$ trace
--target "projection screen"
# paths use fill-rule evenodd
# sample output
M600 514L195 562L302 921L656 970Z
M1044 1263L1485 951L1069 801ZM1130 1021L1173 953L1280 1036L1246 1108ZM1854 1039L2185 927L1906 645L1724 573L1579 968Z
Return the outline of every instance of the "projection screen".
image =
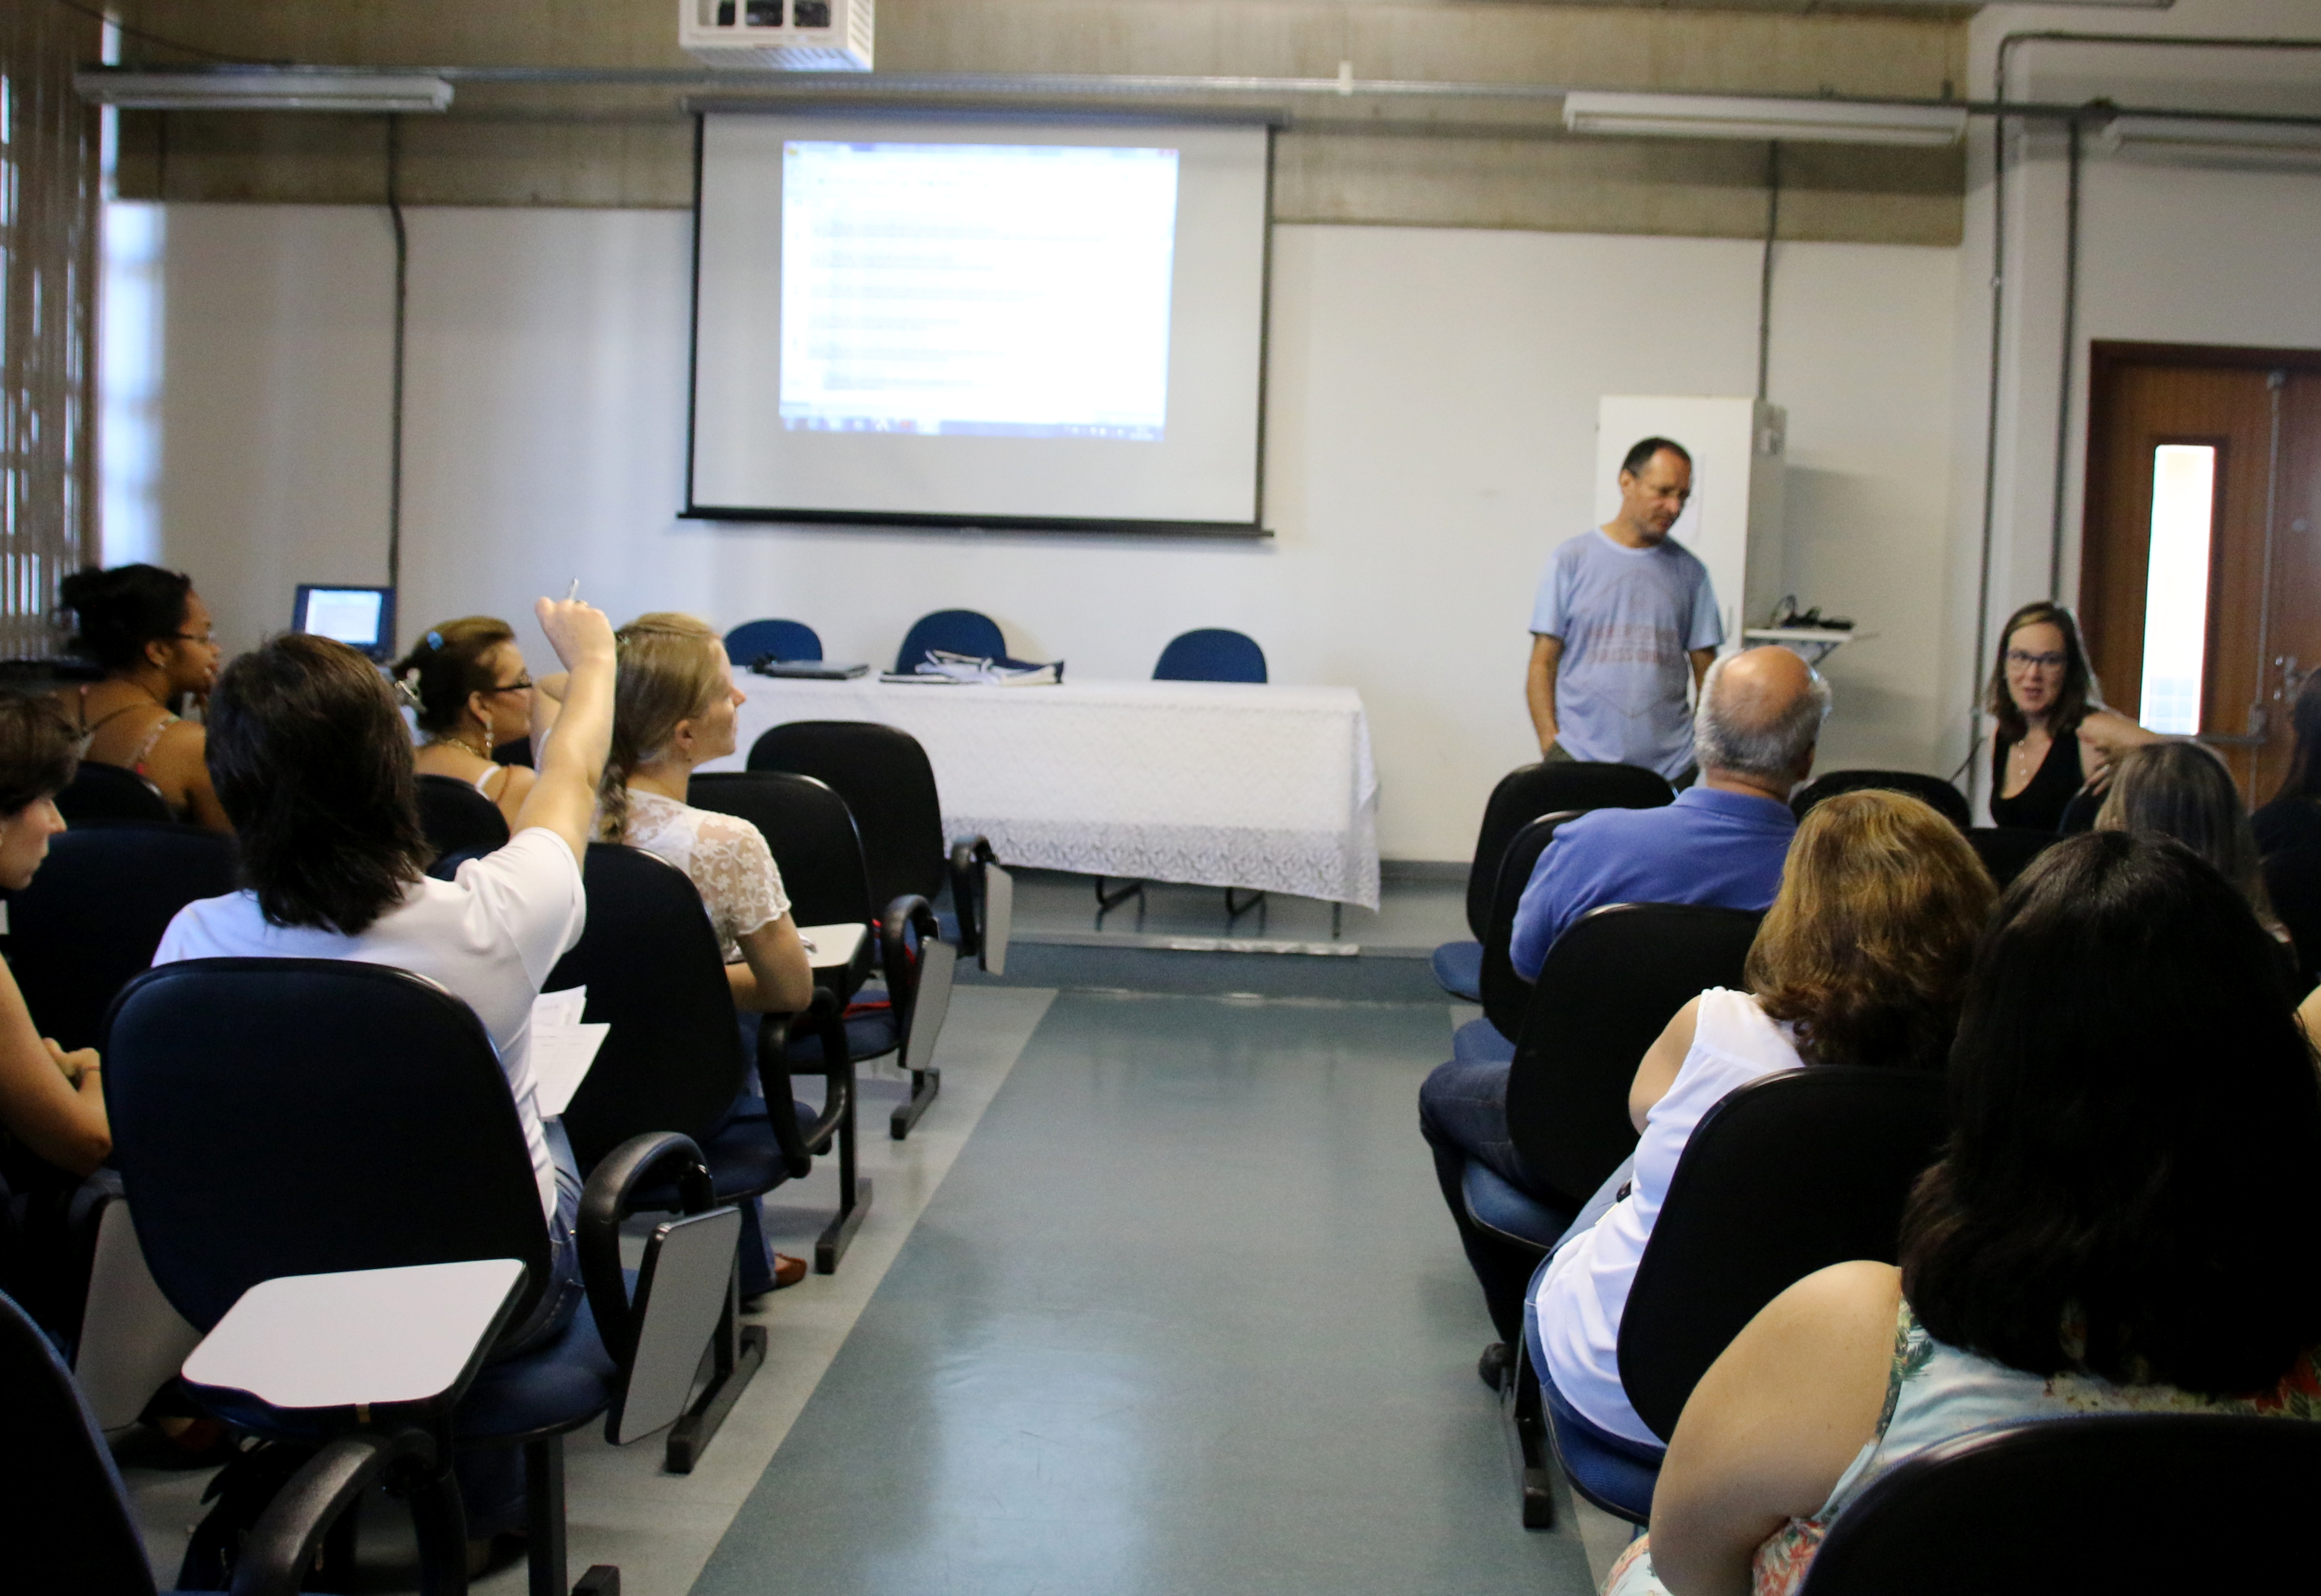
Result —
M688 516L721 519L1261 535L1260 489L1270 136L1266 127L784 112L711 112L701 118Z

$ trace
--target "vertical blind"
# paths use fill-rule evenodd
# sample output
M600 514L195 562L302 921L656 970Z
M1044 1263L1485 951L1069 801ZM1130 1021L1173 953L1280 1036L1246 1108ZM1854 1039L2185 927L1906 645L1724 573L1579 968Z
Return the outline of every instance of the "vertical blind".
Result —
M97 113L77 98L71 81L76 65L97 58L100 25L86 16L45 0L0 0L0 658L54 652L63 637L56 618L58 584L95 546L94 336L100 187Z

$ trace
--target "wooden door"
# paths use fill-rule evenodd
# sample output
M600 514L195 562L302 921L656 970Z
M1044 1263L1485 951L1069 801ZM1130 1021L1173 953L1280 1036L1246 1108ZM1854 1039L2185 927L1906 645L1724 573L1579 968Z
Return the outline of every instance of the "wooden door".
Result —
M2164 729L2195 734L2225 755L2252 803L2269 798L2284 773L2291 745L2287 713L2305 674L2321 661L2321 352L2097 344L2093 367L2080 611L2091 662L2111 707ZM2198 666L2198 691L2171 697L2162 675L2180 667L2188 652ZM2185 530L2193 519L2206 522L2205 569L2186 565ZM2148 617L2163 634L2147 640Z

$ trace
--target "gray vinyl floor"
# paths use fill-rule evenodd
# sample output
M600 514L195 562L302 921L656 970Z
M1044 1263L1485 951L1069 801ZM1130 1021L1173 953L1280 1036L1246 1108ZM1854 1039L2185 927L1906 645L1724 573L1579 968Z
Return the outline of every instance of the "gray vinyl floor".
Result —
M842 1270L769 1299L769 1361L693 1477L662 1474L653 1442L617 1450L585 1431L569 1445L572 1563L619 1562L630 1596L1136 1593L1505 1591L1554 1596L1591 1587L1581 1528L1522 1531L1493 1401L1472 1372L1488 1328L1416 1137L1414 1095L1425 1070L1447 1053L1452 1011L1443 1001L1313 995L1312 971L1421 974L1415 961L1136 953L1088 971L1063 947L1046 983L963 981L943 1040L944 1094L908 1143L865 1142L878 1201ZM130 1481L166 1581L203 1482L139 1472ZM822 1172L768 1201L776 1245L803 1251L829 1198ZM520 1566L478 1585L486 1592L522 1591ZM874 1076L866 1097L901 1090Z

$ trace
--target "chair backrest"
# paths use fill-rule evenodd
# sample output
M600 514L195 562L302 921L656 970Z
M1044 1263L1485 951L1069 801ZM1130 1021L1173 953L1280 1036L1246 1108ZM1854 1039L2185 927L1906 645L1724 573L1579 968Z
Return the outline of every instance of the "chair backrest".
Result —
M416 798L422 827L436 857L473 850L490 851L507 844L512 834L501 808L470 783L448 776L422 774L415 779Z
M1553 812L1603 807L1643 808L1667 806L1674 798L1673 788L1656 772L1639 767L1610 762L1560 761L1528 764L1513 770L1497 784L1488 802L1469 874L1466 910L1469 926L1478 940L1487 940L1501 856L1516 830L1534 817Z
M793 903L793 919L801 926L868 922L876 918L882 901L874 898L855 820L846 801L828 784L813 777L781 771L748 771L694 775L687 797L695 806L747 819L765 836Z
M750 771L784 771L813 778L837 792L853 816L875 903L882 908L899 894L917 894L933 902L945 883L948 862L936 778L923 747L909 733L880 724L851 721L806 721L776 725L758 738L746 761ZM786 857L775 842L778 860Z
M550 1258L540 1194L514 1099L489 1037L472 1010L441 987L403 971L350 960L231 958L165 964L135 979L116 999L105 1025L105 1099L139 1243L156 1284L187 1322L205 1334L250 1286L278 1276L512 1257L527 1265L527 1286L510 1322L521 1322L545 1287Z
M734 667L744 669L768 657L783 661L818 661L824 658L823 644L817 634L806 624L786 619L764 618L743 623L726 633L724 643L730 661Z
M152 1596L155 1588L136 1523L102 1434L52 1344L20 1306L0 1295L0 1420L9 1439L0 1463L0 1490L6 1491L7 1515L18 1529L0 1540L0 1590L85 1593L88 1596Z
M68 1049L96 1045L108 1004L126 983L149 966L169 922L187 903L235 890L236 853L232 838L205 829L166 823L94 822L51 839L49 856L28 886L9 902L10 963L38 1029Z
M1269 679L1262 648L1252 638L1237 631L1222 628L1202 628L1183 633L1167 643L1153 669L1152 679L1264 684Z
M1549 951L1519 1029L1506 1099L1510 1137L1525 1172L1576 1208L1633 1152L1637 1137L1627 1111L1627 1094L1643 1054L1686 1001L1710 987L1741 988L1746 956L1762 914L1755 911L1688 905L1625 904L1596 908L1566 929Z
M931 648L979 658L1000 658L1006 654L1005 636L996 622L979 612L961 608L930 613L915 623L906 634L897 655L896 671L905 673L914 670Z
M2300 973L2311 980L2321 969L2321 848L2289 849L2263 858L2262 875L2273 909L2291 935Z
M2025 828L2004 827L1975 827L1969 830L1966 836L2000 890L2004 891L2039 853L2061 840L2060 834Z
M1702 1374L1753 1316L1789 1284L1828 1264L1856 1259L1896 1262L1902 1209L1916 1177L1938 1156L1946 1128L1943 1078L1937 1072L1817 1065L1763 1078L1732 1093L1704 1117L1684 1149L1627 1296L1619 1334L1619 1368L1631 1406L1648 1427L1665 1440Z
M744 1054L718 941L691 879L654 854L618 844L591 843L583 866L589 913L583 935L550 972L544 991L587 988L584 1019L612 1026L562 1118L583 1173L623 1141L646 1132L676 1132L704 1144L741 1090L750 1060Z
M1518 826L1503 848L1489 914L1481 939L1483 950L1479 990L1486 1017L1504 1036L1515 1037L1531 1000L1533 986L1515 972L1511 961L1511 942L1517 907L1539 858L1560 827L1586 811L1566 810L1534 816Z
M2321 1483L2321 1424L2288 1418L2187 1413L2064 1417L1972 1431L1908 1458L1873 1482L1833 1523L1808 1571L1801 1596L2047 1596L2059 1592L2310 1589L2315 1577L2309 1509Z
M56 795L57 807L69 825L97 820L133 820L168 824L176 818L166 801L141 778L125 768L83 759L73 780Z
M1952 782L1919 772L1863 769L1830 771L1816 778L1791 796L1790 807L1800 821L1816 804L1841 793L1867 789L1897 791L1923 800L1963 832L1971 827L1971 809L1966 798Z

